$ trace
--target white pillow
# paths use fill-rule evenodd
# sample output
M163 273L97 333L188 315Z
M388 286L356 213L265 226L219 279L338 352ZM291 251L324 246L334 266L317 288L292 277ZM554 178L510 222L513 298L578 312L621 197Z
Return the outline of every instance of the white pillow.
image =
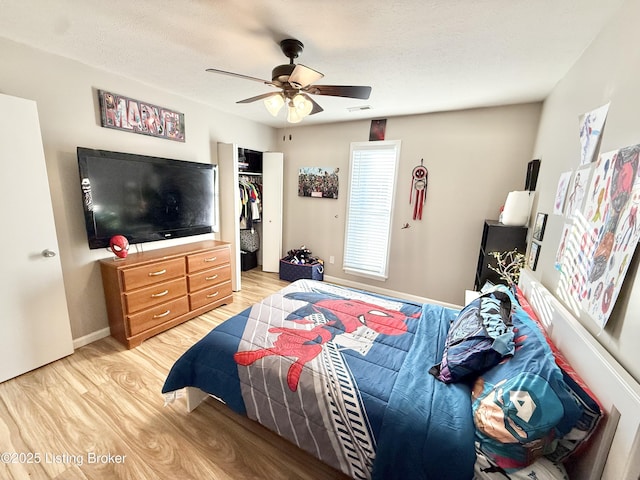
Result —
M474 468L474 480L505 480L506 477L512 480L570 480L563 464L553 462L545 457L541 457L531 464L524 468L507 474L499 467L489 461L476 446L476 460Z

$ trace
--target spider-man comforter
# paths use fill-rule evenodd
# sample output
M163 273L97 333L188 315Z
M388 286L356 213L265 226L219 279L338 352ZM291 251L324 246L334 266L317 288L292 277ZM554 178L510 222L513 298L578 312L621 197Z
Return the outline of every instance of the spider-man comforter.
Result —
M474 433L469 389L461 385L444 385L428 373L429 367L440 362L448 328L458 311L428 304L414 304L309 280L299 280L223 323L188 350L173 366L163 388L163 394L189 386L197 387L221 399L232 409L257 421L329 464L357 479L469 479L473 477L474 451Z

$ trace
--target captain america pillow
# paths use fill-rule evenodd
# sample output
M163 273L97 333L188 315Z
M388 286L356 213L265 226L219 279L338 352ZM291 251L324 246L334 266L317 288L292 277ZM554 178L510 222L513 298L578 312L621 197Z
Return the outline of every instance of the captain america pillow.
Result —
M536 326L521 307L514 300L513 327L515 335L515 353L479 377L474 384L472 393L474 422L476 427L476 440L483 453L507 472L527 466L541 456L549 454L555 449L557 440L572 429L581 416L580 407L564 382L562 372L555 362L552 351Z

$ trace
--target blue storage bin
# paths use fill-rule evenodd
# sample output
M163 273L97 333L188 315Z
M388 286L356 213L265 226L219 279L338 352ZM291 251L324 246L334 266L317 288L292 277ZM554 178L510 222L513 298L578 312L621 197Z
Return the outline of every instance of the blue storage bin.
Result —
M323 263L319 262L311 264L295 264L283 259L280 260L279 275L280 279L283 280L292 282L301 279L309 279L322 281L323 277L324 267Z

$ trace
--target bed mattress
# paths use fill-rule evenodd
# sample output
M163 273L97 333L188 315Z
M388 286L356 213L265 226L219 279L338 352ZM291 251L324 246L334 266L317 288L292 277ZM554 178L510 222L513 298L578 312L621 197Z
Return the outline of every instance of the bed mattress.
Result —
M221 324L187 351L173 366L162 389L165 394L187 387L196 387L216 397L234 410L255 420L332 466L357 479L456 479L473 477L474 453L474 431L469 387L461 384L444 385L428 373L429 368L440 361L448 328L458 312L441 306L413 303L310 280L299 280Z

